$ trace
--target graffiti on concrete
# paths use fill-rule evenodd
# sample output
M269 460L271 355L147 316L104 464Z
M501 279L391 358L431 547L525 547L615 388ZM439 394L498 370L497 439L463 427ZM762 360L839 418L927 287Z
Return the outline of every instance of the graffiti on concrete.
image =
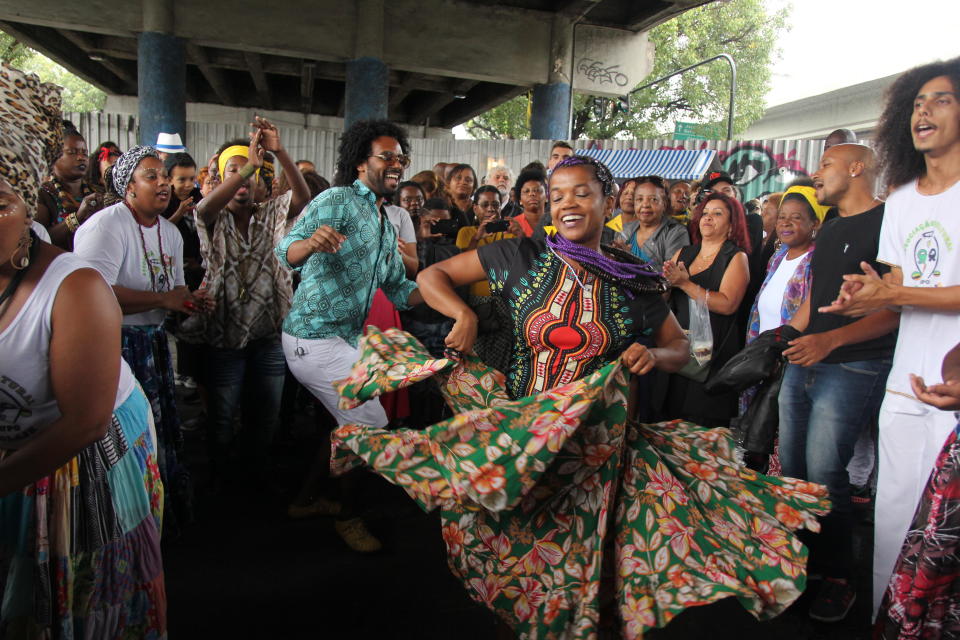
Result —
M718 150L717 159L720 163L723 171L730 175L740 190L744 202L765 194L784 191L795 179L809 175L798 159L796 148L792 149L786 154L777 154L767 147L753 143L741 143L726 151ZM699 143L699 149L708 149L713 147L708 140ZM660 149L690 149L684 146L661 146Z
M765 147L752 144L743 144L736 147L729 153L719 152L718 155L724 170L732 177L742 193L742 197L744 201L769 193L784 191L796 178L809 176L807 172L797 160L795 150L790 151L787 155L775 154Z
M741 191L744 202L765 194L784 191L795 179L810 175L798 157L798 145L793 145L784 153L776 153L768 146L751 142L737 143L729 151L717 150L717 159L723 171L729 174ZM700 150L715 149L718 141L700 141L694 144L682 145L662 145L656 148L662 150ZM587 149L605 149L603 140L593 140L586 144ZM637 150L636 146L626 150Z
M629 82L628 76L618 70L619 65L604 66L604 62L598 61L588 57L580 58L577 67L577 72L582 74L590 81L599 84L614 84L620 87L626 86Z

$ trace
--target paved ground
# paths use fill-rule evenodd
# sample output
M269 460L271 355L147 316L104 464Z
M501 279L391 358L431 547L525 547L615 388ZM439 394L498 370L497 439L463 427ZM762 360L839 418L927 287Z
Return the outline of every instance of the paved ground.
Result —
M350 552L335 534L330 519L290 520L284 512L315 452L317 435L311 416L301 415L276 450L276 467L268 481L255 483L239 478L216 494L210 492L201 433L187 433L187 458L197 482L197 519L178 540L164 542L164 550L171 640L226 638L320 638L449 640L494 640L498 638L493 615L471 601L447 568L436 515L422 513L405 494L371 474L364 474L363 487L368 522L386 546L380 554L364 556ZM771 622L758 624L733 600L688 611L663 630L648 635L655 640L692 639L859 640L868 638L869 588L864 567L858 601L847 621L834 625L815 623L806 616L811 594L805 594L789 611ZM180 403L185 417L197 415L197 405ZM870 558L870 549L859 549L858 556Z

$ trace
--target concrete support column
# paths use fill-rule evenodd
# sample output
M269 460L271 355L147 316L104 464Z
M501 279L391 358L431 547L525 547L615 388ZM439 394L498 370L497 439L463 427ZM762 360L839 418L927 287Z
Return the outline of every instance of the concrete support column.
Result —
M380 59L369 57L363 57L346 62L345 100L344 105L345 129L357 121L367 119L382 119L387 117L389 86L389 71L387 65Z
M346 63L346 75L344 105L344 127L347 128L358 120L384 118L388 116L389 80L389 68L383 60L384 16L384 0L358 0L356 4L356 32L354 52L355 58Z
M144 31L138 36L138 95L141 144L152 145L156 142L158 132L179 133L186 144L186 102L184 41L174 36L173 0L143 0Z
M568 16L556 15L553 19L551 34L550 71L548 83L534 86L531 110L531 139L565 139L570 137L573 54L573 22Z

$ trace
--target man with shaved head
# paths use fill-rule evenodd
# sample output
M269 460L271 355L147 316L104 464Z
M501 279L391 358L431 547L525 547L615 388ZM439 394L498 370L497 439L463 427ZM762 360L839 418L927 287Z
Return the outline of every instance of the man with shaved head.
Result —
M844 128L836 129L828 135L825 141L824 152L834 146L841 144L852 144L857 143L857 139L856 135L852 130Z
M820 313L819 308L832 302L845 275L865 261L882 268L876 260L885 205L873 196L876 163L873 152L863 145L843 144L831 147L824 154L813 180L819 204L837 206L840 215L824 224L818 234L811 265L812 282L809 294L789 324L805 334L792 342L784 354L788 359L780 394L780 455L784 476L801 478L828 486L833 509L822 521L822 532L811 545L811 563L826 577L809 611L811 618L827 622L843 620L855 601L856 589L852 583L853 525L848 467L860 434L878 412L891 363L899 315L887 309L860 319Z

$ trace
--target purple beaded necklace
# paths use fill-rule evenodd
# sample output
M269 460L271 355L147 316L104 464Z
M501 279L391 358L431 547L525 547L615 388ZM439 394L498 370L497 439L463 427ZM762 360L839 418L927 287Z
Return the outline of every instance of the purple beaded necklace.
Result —
M560 233L547 236L546 243L555 252L578 262L585 266L589 265L618 279L630 280L641 277L659 277L659 273L651 269L647 263L629 263L616 261L589 247L572 242Z

